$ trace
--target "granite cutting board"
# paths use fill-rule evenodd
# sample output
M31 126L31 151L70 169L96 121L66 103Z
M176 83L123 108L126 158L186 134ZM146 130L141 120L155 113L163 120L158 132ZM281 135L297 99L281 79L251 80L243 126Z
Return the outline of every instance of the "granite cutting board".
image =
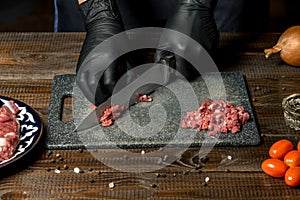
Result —
M206 131L202 131L198 132L193 130L183 129L179 126L183 117L180 109L181 103L170 88L162 87L158 89L152 94L153 102L149 103L140 103L132 106L124 117L119 118L113 126L107 128L103 128L99 126L78 133L74 131L75 127L74 119L68 122L61 121L63 101L64 97L73 97L76 107L74 114L76 117L82 113L81 119L90 112L90 103L84 98L74 96L74 87L75 75L58 75L54 77L53 86L49 108L48 123L48 127L46 137L46 147L50 149L69 149L89 147L101 148L102 147L120 147L124 148L145 147L161 147L167 145L183 145L200 146L204 140L210 141ZM237 72L231 72L229 73L221 73L222 79L226 94L226 100L237 106L239 105L244 106L245 110L250 113L250 120L242 126L241 132L234 134L230 133L217 135L212 141L217 140L216 146L249 146L258 145L261 140L253 108L249 96L246 82L244 76ZM191 85L198 101L197 106L213 93L219 91L211 91L210 86L207 86L207 76L210 83L219 82L220 74L217 77L215 73L210 73L205 75L205 80L201 77L192 82ZM162 124L160 117L153 117L151 122L149 111L157 108L158 103L165 110L161 115L166 117ZM126 123L125 116L130 116L133 121L139 125L139 136L136 130L130 123ZM161 127L154 127L155 130L149 129L150 122L162 125ZM191 101L188 95L182 93L180 99L186 99L182 101ZM177 83L176 88L181 86Z

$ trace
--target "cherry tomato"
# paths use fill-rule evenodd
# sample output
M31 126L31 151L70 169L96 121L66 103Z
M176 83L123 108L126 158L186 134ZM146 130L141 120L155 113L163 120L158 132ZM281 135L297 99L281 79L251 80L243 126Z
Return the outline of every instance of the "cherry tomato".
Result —
M285 155L290 151L291 151L295 148L294 147L291 141L284 139L283 139L276 142L271 146L269 150L269 154L271 158L275 158L283 160Z
M295 166L300 166L300 152L296 150L294 150L289 152L285 155L284 159L284 163L288 166L290 167Z
M297 145L297 150L300 151L300 140Z
M285 181L287 185L292 186L298 186L300 183L300 167L291 167L286 171L285 176Z
M285 165L283 161L278 159L270 158L271 159L267 159L262 163L261 167L264 172L269 175L273 177L278 178L284 177L285 174L288 167Z

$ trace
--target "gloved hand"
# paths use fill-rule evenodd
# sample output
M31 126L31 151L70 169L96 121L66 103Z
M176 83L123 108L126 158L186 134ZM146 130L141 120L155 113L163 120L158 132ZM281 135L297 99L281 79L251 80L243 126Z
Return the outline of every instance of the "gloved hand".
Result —
M217 2L217 0L179 0L177 8L172 16L168 20L165 28L174 30L182 33L187 35L199 43L209 53L212 58L216 57L215 56L219 41L219 33L214 19L213 12ZM181 57L175 54L176 62L176 70L182 74L186 79L191 80L197 77L199 74L195 68L189 63ZM163 45L170 45L170 47L163 47L163 49L168 49L171 51L161 50L157 50L155 54L155 62L168 55L172 54L172 49L177 48L188 48L188 44L178 44L178 38L174 37L173 39L171 35L166 37L169 43L170 44L165 44L163 41Z
M92 51L92 50L102 42L110 37L123 31L123 25L118 10L115 5L113 0L88 0L80 5L80 10L84 18L86 30L86 37L80 53L76 71L77 75L76 82L88 100L94 104L99 105L111 96L114 86L121 76L127 71L126 67L126 63L123 57L117 59L104 70L101 70L82 65L87 57Z

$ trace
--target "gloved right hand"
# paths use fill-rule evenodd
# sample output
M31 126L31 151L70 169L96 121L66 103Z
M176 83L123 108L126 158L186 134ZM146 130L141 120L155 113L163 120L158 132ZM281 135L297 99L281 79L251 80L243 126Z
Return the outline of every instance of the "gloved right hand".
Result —
M173 14L168 20L165 28L180 32L188 36L200 44L209 53L212 58L216 57L215 56L219 41L219 33L214 19L213 12L217 2L217 0L179 0L178 5ZM162 59L166 56L170 56L174 49L181 49L181 51L186 51L189 47L188 41L185 43L179 43L178 35L163 35L162 38L164 38L168 41L162 41L162 49L156 51L155 57L155 61ZM198 74L197 70L181 57L175 54L176 62L176 70L182 74L186 78L189 80L195 79ZM196 49L200 52L194 52L195 55L200 55L202 49ZM164 49L169 49L169 51L163 50Z
M97 69L84 65L84 61L87 57L91 58L94 57L88 54L93 53L98 53L91 51L102 42L110 37L123 31L123 25L117 8L113 0L87 0L87 1L79 5L80 11L84 18L86 30L86 37L80 53L80 56L78 61L76 70L77 74L76 82L79 87L88 100L97 106L110 97L113 91L115 85L119 79L127 70L125 59L122 56L113 62L104 70Z

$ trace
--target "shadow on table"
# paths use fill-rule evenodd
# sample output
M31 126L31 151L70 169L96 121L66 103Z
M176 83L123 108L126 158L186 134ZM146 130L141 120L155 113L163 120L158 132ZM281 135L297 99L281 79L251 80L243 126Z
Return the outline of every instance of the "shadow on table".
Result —
M241 64L241 60L245 61L245 56L251 55L252 62L255 62L255 59L259 60L262 57L264 57L264 49L270 47L270 44L275 45L273 39L275 38L267 38L266 34L262 33L234 33L228 34L224 33L221 37L220 43L215 62L220 70L236 65Z

